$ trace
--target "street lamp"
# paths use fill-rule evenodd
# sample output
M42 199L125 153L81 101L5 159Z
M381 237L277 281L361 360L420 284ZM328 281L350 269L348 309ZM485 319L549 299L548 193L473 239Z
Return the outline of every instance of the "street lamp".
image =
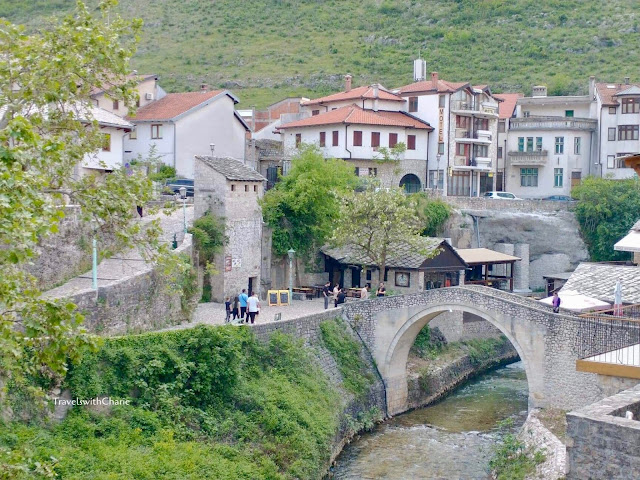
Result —
M292 248L287 251L287 252L289 259L289 299L290 303L292 302L292 298L293 278L293 261L295 253L296 252Z
M439 188L439 177L440 179L439 170L439 166L441 158L441 154L438 153L436 156L437 164L436 174L436 178L435 187L437 191Z
M186 235L187 231L186 208L186 195L187 189L184 185L179 188L180 195L183 200L183 220L184 232Z
M214 156L215 146L215 144L214 143L210 143L210 145L211 155Z

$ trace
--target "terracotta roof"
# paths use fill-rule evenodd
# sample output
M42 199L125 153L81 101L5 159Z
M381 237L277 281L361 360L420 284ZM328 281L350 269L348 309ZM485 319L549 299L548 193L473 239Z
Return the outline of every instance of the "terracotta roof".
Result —
M422 92L445 93L450 92L448 93L454 92L466 87L471 87L469 82L451 82L439 79L436 86L432 80L426 80L403 86L398 89L400 95L408 93Z
M130 118L134 123L137 121L162 121L172 119L186 112L191 109L200 105L226 91L224 90L213 90L215 91L199 92L171 93L160 99L150 103L138 109L135 117Z
M596 89L602 101L603 106L617 106L619 103L617 99L613 97L620 92L628 89L633 86L640 87L640 84L611 83L596 83Z
M349 106L342 107L328 112L285 124L276 128L280 129L284 129L316 126L338 124L348 124L371 125L390 126L431 130L434 130L429 124L410 115L404 112L380 111L366 110L354 104Z
M518 99L524 97L524 93L505 93L503 94L494 94L493 96L503 101L499 105L499 118L501 119L512 118L516 105Z
M195 156L195 158L201 161L216 171L222 174L227 180L238 181L257 181L261 182L267 180L263 176L237 159L227 157Z
M345 91L311 100L302 102L300 103L305 106L342 101L362 99L374 99L374 88L371 86L362 86L354 88L347 92ZM401 97L388 91L384 87L378 86L378 96L379 100L404 102L406 100Z

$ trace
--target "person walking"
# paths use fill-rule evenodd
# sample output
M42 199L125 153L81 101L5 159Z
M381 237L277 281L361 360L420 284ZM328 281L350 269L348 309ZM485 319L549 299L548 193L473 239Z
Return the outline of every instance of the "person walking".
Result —
M259 300L257 296L254 292L251 292L251 296L248 298L247 303L248 314L247 315L247 324L250 318L250 324L254 324L256 315L258 315L260 306Z
M361 290L360 293L360 299L367 299L368 297L368 289L366 284Z
M232 319L234 322L239 316L239 297L235 295L232 305L232 314L233 318Z
M557 291L554 291L553 294L552 304L554 313L559 313L560 303L561 305L561 300L559 296Z
M386 294L386 289L383 282L380 282L379 286L377 290L376 295L378 297L384 297Z
M232 312L231 311L231 301L229 296L228 295L225 299L225 313L226 311L225 323L229 323L230 317Z
M240 317L242 321L246 321L248 324L248 316L245 317L247 308L247 303L248 297L246 293L246 289L242 289L242 291L240 295L239 294L240 310Z
M329 302L329 298L331 295L330 283L328 280L324 285L322 293L324 298L324 310L328 309Z

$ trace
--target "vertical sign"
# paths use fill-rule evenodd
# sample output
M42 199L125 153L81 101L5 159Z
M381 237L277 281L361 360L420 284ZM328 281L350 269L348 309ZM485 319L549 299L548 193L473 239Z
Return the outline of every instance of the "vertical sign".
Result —
M439 108L438 123L439 128L438 135L438 142L443 144L444 140L443 130L444 124L444 109L445 108L441 107Z

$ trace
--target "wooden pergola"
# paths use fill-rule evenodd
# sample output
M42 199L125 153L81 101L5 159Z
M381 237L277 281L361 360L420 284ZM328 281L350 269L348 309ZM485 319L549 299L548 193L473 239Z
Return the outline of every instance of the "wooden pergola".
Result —
M638 176L640 177L640 153L638 153L626 157L624 158L625 164L627 168L633 168Z
M465 284L472 284L483 285L491 287L499 288L507 282L509 286L508 291L513 291L513 281L514 265L516 261L520 261L521 258L484 248L474 248L472 249L457 249L456 251L460 256L471 268L472 272L468 279L465 277ZM494 269L492 267L499 265L505 265L505 275L500 275L489 271Z

